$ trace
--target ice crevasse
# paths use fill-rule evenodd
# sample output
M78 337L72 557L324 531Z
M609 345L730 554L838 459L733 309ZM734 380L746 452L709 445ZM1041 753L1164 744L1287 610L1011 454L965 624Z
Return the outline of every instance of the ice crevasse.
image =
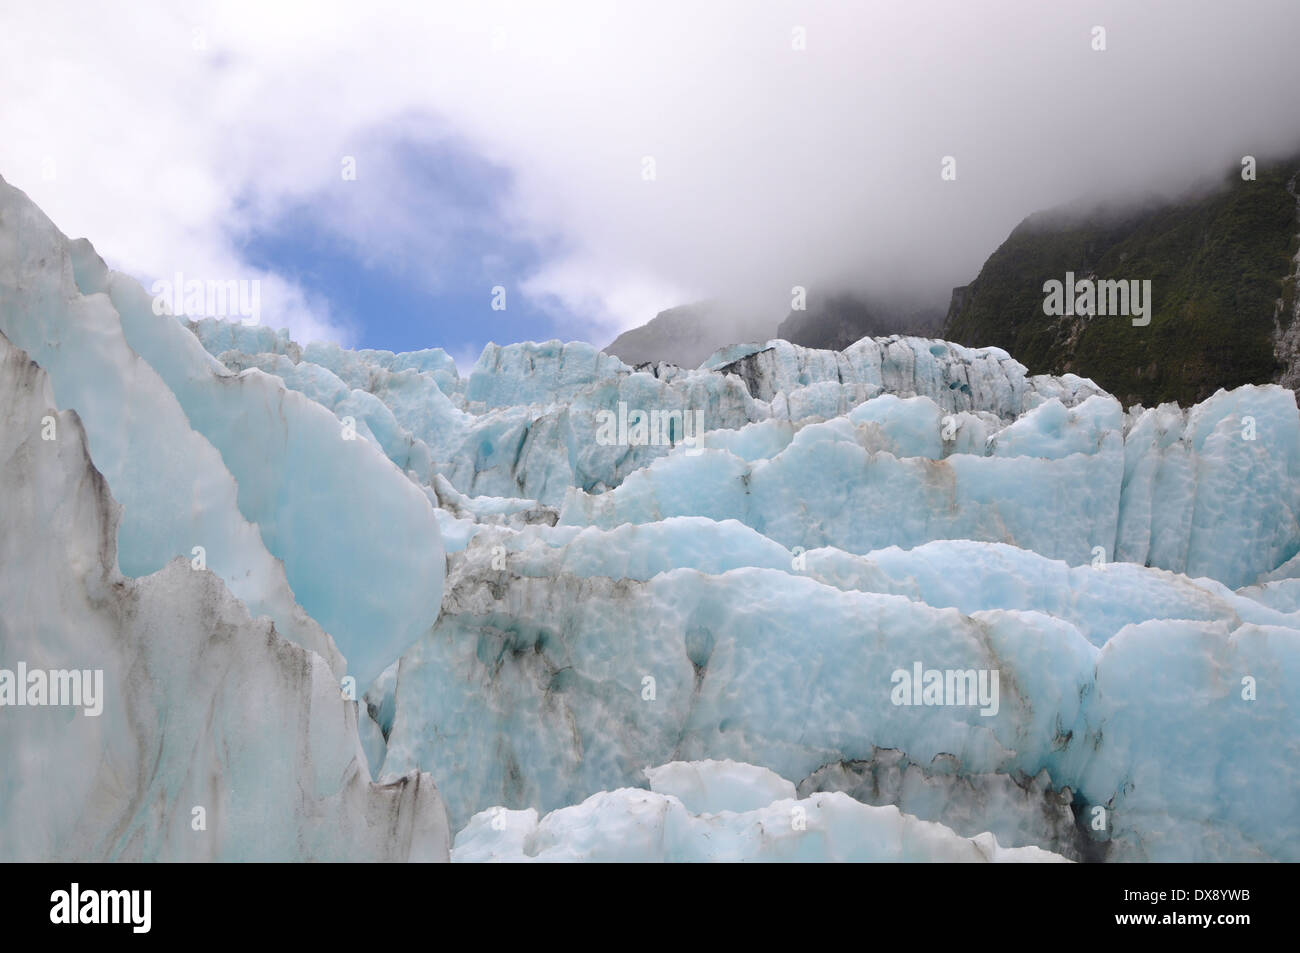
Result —
M0 853L28 858L629 859L1300 860L1300 419L1292 392L1273 385L1222 391L1195 407L1125 408L1086 379L1030 375L1004 352L917 338L867 338L838 353L773 341L726 348L696 368L629 366L582 343L491 344L465 377L441 349L401 354L298 343L270 328L155 314L147 291L104 265L85 240L68 241L20 191L0 182L0 386L6 394L0 448L5 487L0 665L104 670L104 713L95 717L37 708L0 711L0 744L34 767L0 781ZM933 704L898 690L898 672L997 673L996 704ZM602 423L643 410L674 411L703 423L692 442L598 440ZM98 768L49 793L67 751Z

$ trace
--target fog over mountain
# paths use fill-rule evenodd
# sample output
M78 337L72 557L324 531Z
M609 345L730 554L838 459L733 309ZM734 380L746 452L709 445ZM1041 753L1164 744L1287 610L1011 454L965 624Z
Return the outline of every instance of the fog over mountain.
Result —
M147 279L174 272L263 276L267 303L297 335L389 346L388 336L306 281L303 268L250 252L250 231L282 227L289 210L307 209L295 224L419 289L459 289L486 309L489 287L498 283L554 321L555 334L601 344L668 308L708 299L727 299L765 330L790 313L792 291L934 298L968 281L1024 216L1079 198L1173 192L1251 156L1293 152L1298 142L1300 4L1285 0L1056 3L1016 0L997 3L670 2L650 7L591 3L470 5L421 9L384 1L362 7L181 4L120 10L62 3L7 9L0 17L0 60L8 94L0 98L0 169L73 234L93 235L112 265ZM450 146L484 164L485 204L468 211L427 196L427 178ZM406 316L427 326L426 341L448 342L443 327L456 327L475 356L487 337L506 335L458 307ZM525 243L474 251L487 277L469 276L453 251L481 232ZM342 156L358 158L357 191L339 188ZM391 159L398 144L410 148L411 162ZM940 177L947 156L956 178Z

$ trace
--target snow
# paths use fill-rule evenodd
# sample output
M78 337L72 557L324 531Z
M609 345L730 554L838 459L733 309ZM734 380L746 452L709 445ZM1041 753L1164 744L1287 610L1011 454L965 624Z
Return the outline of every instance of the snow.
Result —
M698 762L674 762L644 771L652 791L659 794L675 796L692 814L716 814L725 811L740 813L758 810L776 801L795 799L796 793L794 785L768 769L735 762L706 760Z
M714 762L673 763L648 771L650 775L714 789L725 788L756 805L722 812L694 805L672 793L628 788L595 794L578 805L560 809L539 818L535 810L512 811L495 808L476 815L456 839L453 862L704 862L1060 862L1065 858L1033 847L1003 849L991 833L965 839L944 826L904 815L894 807L869 807L843 794L821 793L797 800L789 781L747 766ZM759 804L769 794L779 795Z

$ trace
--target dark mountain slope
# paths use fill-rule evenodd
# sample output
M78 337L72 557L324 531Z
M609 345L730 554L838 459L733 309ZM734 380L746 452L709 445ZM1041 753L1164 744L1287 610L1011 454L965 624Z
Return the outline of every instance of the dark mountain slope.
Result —
M1173 399L1185 405L1205 398L1221 387L1295 379L1290 329L1294 324L1298 238L1297 160L1261 168L1256 181L1242 181L1236 172L1212 193L1123 211L1097 210L1083 215L1071 209L1036 214L1023 221L990 257L970 286L956 289L942 336L965 345L1002 347L1035 372L1075 373L1092 379L1127 403L1153 404ZM1135 327L1127 316L1053 317L1044 314L1044 281L1062 280L1072 271L1078 279L1150 279L1153 304L1149 326Z

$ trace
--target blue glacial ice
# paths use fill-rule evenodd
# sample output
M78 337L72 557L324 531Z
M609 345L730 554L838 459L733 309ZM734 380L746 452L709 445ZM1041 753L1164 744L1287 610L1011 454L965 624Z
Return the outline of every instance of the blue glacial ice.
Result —
M0 857L21 861L446 860L451 840L445 810L431 777L417 772L379 785L372 780L358 734L358 719L370 721L364 709L342 697L339 679L322 655L282 638L269 618L254 619L217 574L180 557L137 579L119 573L116 549L123 512L88 456L89 436L75 411L57 409L49 377L0 334L0 451L7 498L0 519L0 664L11 672L18 663L53 671L102 674L102 683L76 707L3 707L0 744L7 766L0 788ZM314 643L329 644L317 627Z
M87 241L69 241L18 191L0 182L0 385L3 389L0 660L105 671L105 712L97 719L32 708L0 718L0 743L31 768L0 783L0 854L34 858L658 859L1300 860L1300 420L1293 392L1271 385L1221 391L1195 407L1125 408L1086 379L1032 375L1003 351L911 337L865 338L839 353L774 342L725 348L695 368L625 364L582 342L491 344L466 375L438 348L405 354L293 342L282 330L158 314L138 283L107 268ZM916 671L998 679L989 703L898 689ZM97 770L49 790L65 757ZM207 835L190 830L191 807L207 807Z
M595 794L581 804L554 811L541 818L533 808L515 811L496 808L476 815L457 837L452 862L624 862L628 861L803 862L951 862L955 863L1060 862L1065 859L1035 847L1003 848L991 833L965 839L939 823L918 820L891 806L871 807L839 792L820 792L799 800L792 784L770 771L733 762L674 762L645 771L651 790L628 788Z
M338 644L355 677L367 682L431 625L439 610L444 564L437 518L427 498L368 439L350 439L337 418L275 377L256 370L236 375L214 360L173 317L154 315L150 296L137 282L107 269L87 243L70 244L18 191L4 185L0 239L0 331L48 372L59 407L76 409L86 428L94 461L125 508L118 553L124 572L138 576L158 569L178 555L203 559L255 613L270 615L284 633L317 651L330 651L300 635L304 609Z

